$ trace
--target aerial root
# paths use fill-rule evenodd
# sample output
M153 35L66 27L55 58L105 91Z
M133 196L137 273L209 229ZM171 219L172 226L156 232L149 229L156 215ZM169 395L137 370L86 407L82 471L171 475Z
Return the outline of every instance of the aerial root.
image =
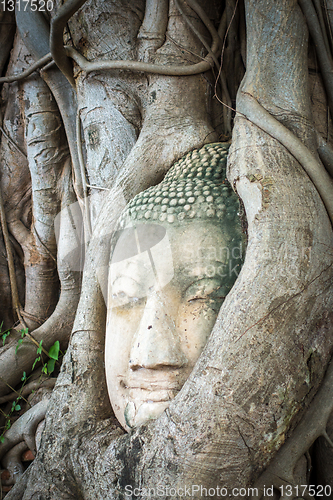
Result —
M24 71L23 72L18 74L5 76L0 78L0 84L5 83L12 83L18 81L23 80L29 76L35 71L38 69L42 68L44 66L48 63L52 62L52 57L50 53L48 53L30 66Z

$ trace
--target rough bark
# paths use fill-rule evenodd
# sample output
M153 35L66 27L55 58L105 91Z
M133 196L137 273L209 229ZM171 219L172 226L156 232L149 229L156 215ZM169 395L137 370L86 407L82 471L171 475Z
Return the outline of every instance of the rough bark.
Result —
M61 341L63 350L67 344L77 306L80 288L80 269L74 273L66 260L67 248L76 237L76 231L63 217L58 240L59 244L57 249L54 221L57 215L62 209L76 201L73 190L69 160L69 155L60 114L47 86L38 76L31 76L26 82L15 85L9 92L4 122L10 136L14 142L22 145L24 150L20 156L6 138L2 140L1 147L2 170L1 189L5 196L8 227L15 240L20 246L25 273L25 297L21 297L23 324L18 325L16 331L12 332L1 352L0 385L1 395L9 392L9 385L14 386L20 381L23 371L29 372L36 355L36 346L29 340L25 338L20 350L16 353L17 339L21 337L17 330L27 325L30 331L35 330L34 337L38 344L42 339L46 350L57 340ZM33 60L20 38L16 37L14 52L16 65L10 65L10 71L22 70ZM59 300L59 280L61 291ZM32 198L32 211L30 203Z
M208 343L186 385L161 417L125 435L113 417L107 395L103 362L105 319L105 278L108 264L110 235L121 207L136 193L157 182L173 161L189 150L215 139L204 99L206 81L200 76L182 78L130 76L119 74L77 75L78 100L87 147L87 173L90 184L110 189L103 202L93 202L96 211L83 280L81 296L70 344L50 404L40 450L34 463L8 496L8 500L28 499L123 499L127 488L165 488L159 498L171 498L165 489L191 487L195 484L207 489L222 485L229 489L251 485L295 428L321 383L332 351L332 255L332 228L321 198L302 166L282 143L245 118L244 98L250 95L292 132L312 151L317 150L313 130L307 75L307 31L305 21L296 0L281 0L278 4L261 0L246 0L247 72L238 94L237 112L229 161L229 179L245 206L248 225L248 246L244 266L238 279L223 305ZM135 19L136 33L144 16L141 3L131 7L115 2L111 5L122 21L106 29L99 17L99 4L92 14L88 5L72 21L77 43L89 57L119 55L108 42L116 36L120 25L128 36L129 19ZM178 36L194 50L200 47L185 29L172 5L168 27L170 37ZM102 49L90 48L80 20L86 8L95 31L105 44ZM156 51L156 61L169 62L176 57L168 42ZM130 59L137 55L124 45L119 54Z

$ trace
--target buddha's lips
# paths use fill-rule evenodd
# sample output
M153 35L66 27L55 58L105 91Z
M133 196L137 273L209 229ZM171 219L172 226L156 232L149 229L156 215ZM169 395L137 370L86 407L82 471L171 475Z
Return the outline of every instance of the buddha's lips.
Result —
M129 388L129 394L130 398L134 401L157 402L164 402L172 400L176 396L180 389L151 389L133 388Z
M178 380L156 380L158 381L146 380L133 377L128 380L129 381L124 381L125 386L129 389L142 389L151 391L158 390L171 390L175 389L179 391L180 385Z
M153 401L153 402L168 401L174 398L179 391L181 387L181 385L178 380L159 380L155 381L149 380L144 380L140 378L131 377L127 382L123 381L126 388L129 392L130 397L134 400Z

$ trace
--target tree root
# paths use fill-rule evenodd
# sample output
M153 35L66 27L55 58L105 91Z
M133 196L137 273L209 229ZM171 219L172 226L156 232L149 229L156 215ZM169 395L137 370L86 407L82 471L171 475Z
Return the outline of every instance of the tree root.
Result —
M11 292L13 313L17 315L21 307L20 304L17 284L15 270L14 261L9 235L4 206L2 194L0 186L0 219L1 225L5 246L7 257L9 276Z
M66 349L69 337L71 332L77 306L79 299L79 286L72 290L65 290L61 293L59 301L53 314L38 328L33 333L34 338L38 343L43 339L43 346L47 351L58 339L62 350ZM0 392L2 396L8 393L8 387L1 380L5 380L13 386L19 383L22 376L23 371L30 373L32 363L36 356L36 348L34 344L30 341L23 341L18 354L20 353L19 360L16 353L16 342L9 345L3 353L1 357L0 378ZM73 274L77 275L80 273L71 273L70 277L74 281ZM12 365L16 367L16 370L11 370ZM64 284L68 287L69 283ZM76 280L78 284L78 277Z
M20 481L18 481L15 485L15 495L14 499L17 500L23 498L23 496L27 486L29 476L29 472L27 471L26 470L22 477L21 475ZM10 488L9 486L7 491L10 491L11 486ZM4 487L3 490L4 492ZM10 495L12 494L11 492Z
M120 69L132 71L136 71L169 76L180 76L193 75L205 72L211 69L212 61L212 56L208 55L202 62L186 66L170 65L164 65L134 61L129 61L115 60L90 62L74 48L62 45L63 31L66 23L70 18L85 2L85 0L73 0L68 2L60 8L57 14L52 20L50 37L51 53L55 62L72 85L74 85L74 80L72 74L72 70L69 57L71 58L87 73L93 71L104 69ZM214 33L211 51L217 57L219 53L220 40L219 35ZM195 11L203 12L199 5L193 2L191 6ZM204 22L209 24L209 29L214 27L208 18L204 15Z
M0 459L2 460L5 455L16 445L24 441L27 449L28 448L36 455L36 446L35 437L37 426L44 418L48 407L49 401L49 397L44 397L43 400L38 403L22 415L9 429L4 436L4 442L0 444Z
M327 96L329 108L332 116L333 110L333 62L331 53L327 51L325 41L316 11L311 0L298 0L298 2L306 19L308 27L314 43L319 64Z
M0 79L0 84L5 83L10 83L18 81L23 80L33 73L35 71L40 68L44 66L48 63L52 61L52 57L50 53L48 53L33 64L26 70L21 73L10 76L2 77Z
M139 59L145 62L149 62L150 56L155 53L158 48L162 46L165 40L165 36L168 20L169 0L148 0L146 3L144 18L138 34L138 38L140 42L139 55Z
M92 233L92 229L90 213L88 192L87 185L87 181L85 168L85 164L83 152L82 142L81 125L80 110L78 108L77 114L76 127L77 145L78 157L80 168L80 177L82 185L83 195L83 200L78 200L82 203L82 208L84 225L85 237L87 240L91 238ZM77 178L77 175L74 176Z
M76 180L75 185L77 192L78 198L83 198L79 162L77 153L75 128L77 104L75 92L65 77L57 67L55 67L41 72L41 76L50 89L57 103L63 122L66 134ZM18 30L24 43L35 59L39 60L43 57L49 55L50 49L49 44L50 32L48 23L40 12L31 12L29 5L26 11L16 11L16 20Z
M26 442L22 441L16 445L3 457L2 462L3 465L10 475L10 477L6 479L2 479L1 481L4 486L9 486L15 484L18 479L20 478L24 471L24 467L21 460L22 453L28 448Z
M209 55L205 60L195 64L185 66L181 65L166 65L140 62L138 61L107 60L92 62L89 61L73 47L65 46L66 54L74 60L78 64L81 69L87 73L94 71L105 70L110 70L114 69L148 73L169 76L187 76L196 75L210 70L212 63Z
M205 11L199 4L196 0L187 0L188 5L194 10L209 31L212 37L213 43L212 49L211 49L214 53L214 48L218 48L222 43L222 41L219 34L214 25Z
M317 140L318 144L318 148L317 150L321 160L323 163L326 169L332 178L333 178L333 151L332 147L328 144L328 142L324 140L320 134L316 131Z
M84 4L86 0L68 0L65 4L61 6L51 21L50 38L50 51L57 66L66 77L71 85L75 88L75 84L71 62L67 55L63 45L63 31L67 22L74 14Z
M211 56L206 57L204 61L190 66L184 66L160 65L135 61L111 61L89 62L78 52L72 47L65 47L62 45L63 31L66 23L73 14L84 4L86 0L73 0L68 2L60 8L56 16L52 19L51 26L50 40L51 52L53 59L71 84L74 85L74 81L69 57L73 59L79 66L87 72L99 69L122 69L134 71L142 71L155 74L174 76L192 75L207 71L211 68ZM215 58L218 54L217 51L220 44L220 38L213 25L198 4L192 0L190 4L201 18L211 32L213 39L213 45L209 52L213 53Z
M219 70L220 66L215 53L222 43L221 39L218 33L208 17L200 6L194 1L190 1L188 2L190 6L197 14L201 20L205 25L209 31L212 37L213 42L211 48L207 43L204 38L195 27L184 10L180 4L178 0L175 1L176 6L193 33L195 34L202 44L206 49L208 53Z
M241 91L238 100L238 113L242 116L246 118L272 137L280 142L301 165L310 178L317 190L325 206L331 221L333 224L333 183L331 178L328 173L311 152L296 135L276 119L249 93Z
M43 381L35 380L25 385L19 394L24 397L28 395L34 390L42 388L49 388L53 389L54 386L56 381L56 378L50 378ZM19 393L15 392L14 393L6 395L7 396L0 397L0 405L9 402L16 400Z
M323 436L333 448L333 444L326 432L326 427L329 417L333 410L333 362L331 361L322 384L310 405L302 420L294 430L292 434L278 452L268 467L262 474L256 482L255 486L261 494L252 498L258 500L263 496L264 486L271 485L278 490L282 486L288 485L297 486L294 476L295 467L300 458L306 453L318 437ZM288 496L290 500L299 496L295 494L295 496Z
M23 248L27 260L32 255L33 264L26 266L26 311L30 320L29 329L35 328L33 336L29 336L29 342L24 341L18 353L16 353L16 333L11 334L10 342L3 347L1 354L0 380L1 396L8 393L8 388L3 382L4 378L13 388L19 382L23 372L30 373L36 354L36 349L43 339L42 351L47 355L48 350L55 341L59 339L62 350L66 349L80 293L80 272L72 271L66 259L66 248L76 236L76 229L67 221L60 224L57 260L55 256L56 242L53 225L56 214L76 201L71 182L71 165L69 159L62 157L69 152L62 149L62 137L61 120L54 103L49 102L50 91L41 80L34 80L35 90L30 89L34 98L26 99L26 102L35 102L33 118L42 124L43 119L47 120L48 114L55 112L57 129L50 124L47 135L44 129L43 136L35 136L30 129L26 139L30 140L28 145L30 152L29 165L35 180L33 187L35 196L33 201L34 223L30 232L21 220L20 209L13 208L9 218L9 229ZM39 160L39 152L47 149L56 151L57 156L52 157L52 170L47 159L42 164ZM38 184L42 178L45 183L47 178L53 190L51 199L49 190L47 198ZM47 296L51 296L55 308L52 315L42 323L33 321L33 317L45 318L53 312L49 310L51 302ZM47 265L52 271L52 282L44 278ZM54 280L58 286L58 277L61 285L60 299L56 289L52 291ZM57 277L53 271L57 262ZM50 207L52 200L57 203ZM54 170L58 176L54 179ZM12 158L8 157L8 165ZM41 177L39 169L44 173ZM41 275L44 279L38 279ZM20 312L17 306L16 311ZM30 341L36 345L31 345Z

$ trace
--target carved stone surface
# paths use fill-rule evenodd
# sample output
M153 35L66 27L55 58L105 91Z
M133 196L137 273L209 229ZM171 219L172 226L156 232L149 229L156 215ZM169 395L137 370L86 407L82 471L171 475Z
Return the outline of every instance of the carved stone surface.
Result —
M116 416L126 430L161 414L183 386L205 345L225 296L231 288L240 270L244 248L244 243L239 215L239 202L225 176L228 144L216 143L191 152L174 164L161 183L135 196L127 206L119 220L118 229L112 244L109 278L108 305L108 316L106 332L106 375L110 400Z

